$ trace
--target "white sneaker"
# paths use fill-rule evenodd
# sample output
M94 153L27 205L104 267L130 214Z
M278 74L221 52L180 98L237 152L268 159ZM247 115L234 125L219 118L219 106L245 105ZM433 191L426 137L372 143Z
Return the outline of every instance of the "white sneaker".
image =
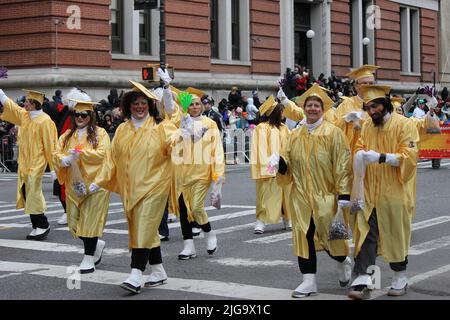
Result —
M84 274L91 273L95 271L94 256L84 255L84 257L79 267L80 274Z
M177 218L175 214L171 213L169 213L168 216L168 223L171 223L176 222Z
M167 280L167 275L164 269L162 264L159 264L155 265L151 265L151 273L147 279L144 286L147 287L154 287L165 284Z
M257 219L255 225L254 229L254 232L252 233L257 234L263 234L265 229L265 225L262 221L258 220Z
M95 250L94 257L95 265L98 265L101 261L104 249L106 244L105 241L99 239L97 242L96 248Z
M181 260L187 260L192 259L197 257L196 254L196 252L194 244L193 239L187 239L189 240L184 240L184 248L180 254L178 255L178 259Z
M50 227L49 227L45 229L40 228L36 228L36 233L34 239L39 241L41 240L45 240L47 237L50 231Z
M213 230L209 231L211 232L206 233L207 235L207 250L208 254L212 255L217 249L217 241L216 232Z
M32 230L29 235L27 235L26 239L30 240L34 240L36 235L36 228L32 229Z
M316 276L315 274L304 274L302 283L292 292L292 297L297 298L301 298L310 296L317 295L317 291Z
M387 294L389 296L401 296L406 294L407 292L408 280L406 273L406 271L401 271L399 272L394 272L394 275L392 279L391 286Z
M142 282L142 271L138 269L133 268L129 276L120 286L124 289L129 291L133 293L140 293Z
M57 224L60 225L67 225L67 214L65 213L57 220Z
M337 265L339 274L339 283L341 287L346 287L350 281L352 272L352 263L350 257L346 257L345 261L341 263L337 261Z

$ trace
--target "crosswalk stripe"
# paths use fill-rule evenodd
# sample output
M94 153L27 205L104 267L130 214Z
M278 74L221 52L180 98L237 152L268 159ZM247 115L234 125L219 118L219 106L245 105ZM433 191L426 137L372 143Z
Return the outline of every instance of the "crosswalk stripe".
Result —
M3 213L10 213L17 212L25 210L23 208L21 209L14 209L2 210L1 209L0 214ZM61 204L50 204L46 206L48 207L46 208L51 208L59 206L61 206Z
M285 232L283 233L270 236L267 236L255 239L244 241L245 243L258 244L266 244L273 243L285 240L292 238L292 232Z
M277 266L286 265L291 266L289 265L294 265L296 264L292 261L280 260L272 260L258 261L250 259L232 258L221 258L223 259L209 260L208 261L216 263L221 265L237 267L248 267L271 266Z
M434 218L422 221L415 223L412 224L412 230L414 231L429 227L450 221L450 216L443 216L435 218Z
M444 237L418 244L410 247L408 253L410 255L420 255L427 252L442 248L450 245L450 236L444 236Z
M155 290L170 290L217 296L230 298L254 300L292 300L291 296L292 290L266 287L242 284L238 283L209 280L175 278L169 276L168 280L165 285L149 289L149 294ZM54 278L66 279L72 282L69 276L73 276L67 266L43 264L27 263L4 261L0 261L0 272L18 272ZM128 273L108 271L97 269L95 273L81 275L81 286L86 282L108 285L120 285L122 281L128 277ZM318 295L303 300L347 300L345 294L339 295L322 293ZM145 291L140 294L146 294Z
M83 254L85 250L81 247L72 245L57 243L36 241L22 240L0 239L0 247L7 247L11 248L31 250L42 251L54 252L75 253ZM125 254L129 252L128 250L113 248L105 248L104 254L109 255L120 255Z

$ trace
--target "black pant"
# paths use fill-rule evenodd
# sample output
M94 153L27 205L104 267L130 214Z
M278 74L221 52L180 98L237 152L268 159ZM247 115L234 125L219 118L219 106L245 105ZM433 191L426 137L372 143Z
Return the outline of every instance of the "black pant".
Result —
M43 212L42 214L30 214L30 219L32 224L32 228L35 229L37 228L46 229L49 227L49 224L46 216L45 216ZM21 189L24 199L25 203L26 201L26 190L25 185L24 183Z
M355 259L354 273L357 275L363 274L367 274L367 268L372 265L375 265L377 254L377 245L379 237L379 232L377 220L376 209L373 209L368 221L370 229L366 237L358 255ZM402 271L406 270L407 265L408 261L406 256L403 262L389 263L390 267L393 271Z
M180 223L184 240L193 239L192 229L192 225L188 220L188 215L187 208L184 201L183 195L180 195L179 200L180 219ZM203 225L200 225L200 228L205 232L210 232L211 230L211 226L209 222Z
M310 225L306 237L308 242L309 254L309 258L307 259L298 256L298 263L300 270L302 274L311 274L311 273L315 274L317 271L317 257L314 242L315 226L313 218L311 217ZM345 261L346 256L332 256L329 251L325 250L332 259L337 261L341 263Z
M78 237L83 241L84 245L84 254L86 255L93 256L95 252L98 240L98 237L89 238L83 237Z
M165 237L167 237L169 236L168 217L168 203L167 203L165 208L163 217L159 227L159 234Z
M139 269L144 273L146 267L147 261L151 265L162 264L162 259L160 247L150 249L144 248L133 248L131 258L131 268Z

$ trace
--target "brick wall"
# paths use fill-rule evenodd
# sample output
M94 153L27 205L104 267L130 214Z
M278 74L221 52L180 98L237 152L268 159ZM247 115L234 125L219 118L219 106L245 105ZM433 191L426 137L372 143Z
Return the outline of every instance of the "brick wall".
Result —
M351 67L351 44L350 21L351 17L349 0L334 0L331 4L331 48L332 54L331 58L332 70L334 70L337 76L343 76L349 72Z
M111 57L109 53L111 45L109 38L110 34L110 0L85 0L63 1L49 0L45 1L15 0L1 0L0 5L0 64L12 68L47 67L56 64L56 40L54 20L59 19L67 23L70 13L67 13L67 7L71 5L78 5L81 10L81 29L70 30L66 24L58 27L58 65L62 66L93 67L109 67L111 63Z

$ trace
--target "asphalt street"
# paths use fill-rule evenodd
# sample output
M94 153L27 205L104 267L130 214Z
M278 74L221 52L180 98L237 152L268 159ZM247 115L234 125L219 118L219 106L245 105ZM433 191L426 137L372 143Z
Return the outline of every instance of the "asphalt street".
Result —
M51 224L51 231L47 240L42 242L25 240L26 235L32 230L29 217L20 210L15 210L16 173L0 173L0 300L14 299L113 300L215 300L219 299L240 300L291 300L291 291L298 286L301 280L296 258L292 254L292 233L283 229L283 223L268 226L264 235L253 235L255 216L255 184L250 178L249 167L245 165L227 165L226 183L223 189L222 210L207 208L212 226L218 232L219 250L213 256L206 253L206 239L201 235L195 239L198 258L181 262L176 258L184 246L178 222L170 223L170 241L161 243L164 265L169 278L167 284L155 288L145 289L138 295L130 295L118 286L130 273L130 257L126 223L119 197L114 194L111 198L110 210L103 238L106 242L107 249L101 263L94 274L82 275L79 283L75 269L82 260L82 244L80 240L73 239L65 227L57 225L56 221L62 213L62 208L56 197L52 195L52 185L48 173L44 178L44 191L48 206L47 215ZM377 262L381 269L381 289L373 291L372 298L405 300L426 299L450 299L450 212L449 207L450 183L450 160L444 160L440 169L433 170L430 162L419 162L417 185L417 211L413 226L412 242L409 257L408 274L411 280L407 296L396 298L385 296L393 273L381 258ZM319 295L307 299L346 300L347 288L339 288L336 263L321 251L318 255L318 272L317 276Z

